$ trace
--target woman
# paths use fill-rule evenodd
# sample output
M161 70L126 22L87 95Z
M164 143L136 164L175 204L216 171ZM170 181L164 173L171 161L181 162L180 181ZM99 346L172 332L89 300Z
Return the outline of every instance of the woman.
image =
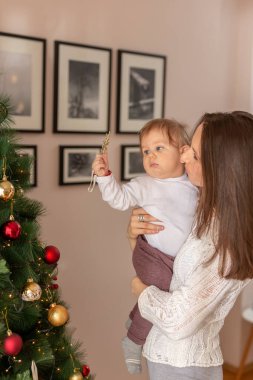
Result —
M223 361L219 343L219 332L227 315L231 309L241 291L253 276L253 176L252 163L253 141L253 116L249 113L237 111L230 113L205 114L201 119L193 135L191 147L185 147L180 160L185 163L186 171L191 182L200 188L199 202L196 213L196 221L192 232L176 257L174 265L174 272L169 293L152 286L145 286L137 276L132 280L132 292L139 297L138 302L141 315L153 324L142 353L147 358L150 380L181 380L190 379L199 380L222 379L222 365ZM157 233L157 226L149 222L156 220L142 209L134 209L129 228L129 237L132 248L134 248L138 234ZM138 222L139 214L144 215L145 222Z

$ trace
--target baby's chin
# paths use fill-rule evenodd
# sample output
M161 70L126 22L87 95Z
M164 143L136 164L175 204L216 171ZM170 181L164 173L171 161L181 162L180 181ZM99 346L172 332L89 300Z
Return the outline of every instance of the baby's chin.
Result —
M151 177L156 179L160 179L177 178L183 176L184 172L182 174L176 173L167 173L169 172L163 173L157 170L149 170L145 172Z
M159 173L158 171L147 171L147 174L151 177L157 179L163 179L170 178L171 176L167 174L163 173Z

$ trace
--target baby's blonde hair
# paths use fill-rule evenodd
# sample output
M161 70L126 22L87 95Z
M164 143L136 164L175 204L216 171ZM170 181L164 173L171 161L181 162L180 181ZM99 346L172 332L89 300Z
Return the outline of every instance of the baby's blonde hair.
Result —
M169 139L170 143L174 146L178 148L182 147L184 145L188 145L189 143L189 138L186 131L186 126L180 123L173 119L157 118L158 119L153 119L146 123L139 132L139 140L141 145L142 138L146 135L152 130L157 129L161 130L164 134L166 134Z

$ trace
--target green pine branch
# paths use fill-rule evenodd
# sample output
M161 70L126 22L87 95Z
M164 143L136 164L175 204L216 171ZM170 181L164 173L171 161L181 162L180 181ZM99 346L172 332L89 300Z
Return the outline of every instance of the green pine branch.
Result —
M31 362L35 362L37 366L40 380L68 380L76 368L80 370L85 363L85 356L81 349L81 344L72 340L72 332L65 326L56 327L51 325L48 319L48 311L52 302L68 307L61 298L60 292L53 287L53 278L57 272L57 264L47 264L44 260L44 245L41 241L39 219L46 212L43 206L39 201L28 198L24 193L29 189L30 171L32 159L19 153L20 142L14 129L14 125L11 113L12 109L7 97L0 97L0 190L5 167L8 181L12 183L15 188L15 194L13 200L3 200L0 195L0 346L0 380L31 380ZM22 337L23 347L20 353L14 357L3 352L3 343L7 336L7 328ZM35 301L23 301L22 293L29 277L42 288L42 294L40 299ZM2 233L1 226L9 222L11 214L21 226L21 235L15 240L8 240ZM92 380L91 375L84 379ZM11 209L13 201L13 212Z

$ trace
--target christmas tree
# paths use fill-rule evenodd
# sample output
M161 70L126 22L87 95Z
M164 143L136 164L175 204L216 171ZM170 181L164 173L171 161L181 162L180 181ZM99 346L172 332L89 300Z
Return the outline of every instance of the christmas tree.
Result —
M69 318L68 308L60 298L57 283L57 263L60 257L60 252L56 246L41 244L39 235L40 231L38 219L43 213L44 209L41 203L30 199L25 195L29 187L32 158L22 153L18 142L17 135L13 128L11 117L11 110L8 100L0 97L0 243L0 380L8 380L78 380L82 379L91 380L90 369L83 360L83 355L80 349L80 343L71 343L71 333L65 328Z

